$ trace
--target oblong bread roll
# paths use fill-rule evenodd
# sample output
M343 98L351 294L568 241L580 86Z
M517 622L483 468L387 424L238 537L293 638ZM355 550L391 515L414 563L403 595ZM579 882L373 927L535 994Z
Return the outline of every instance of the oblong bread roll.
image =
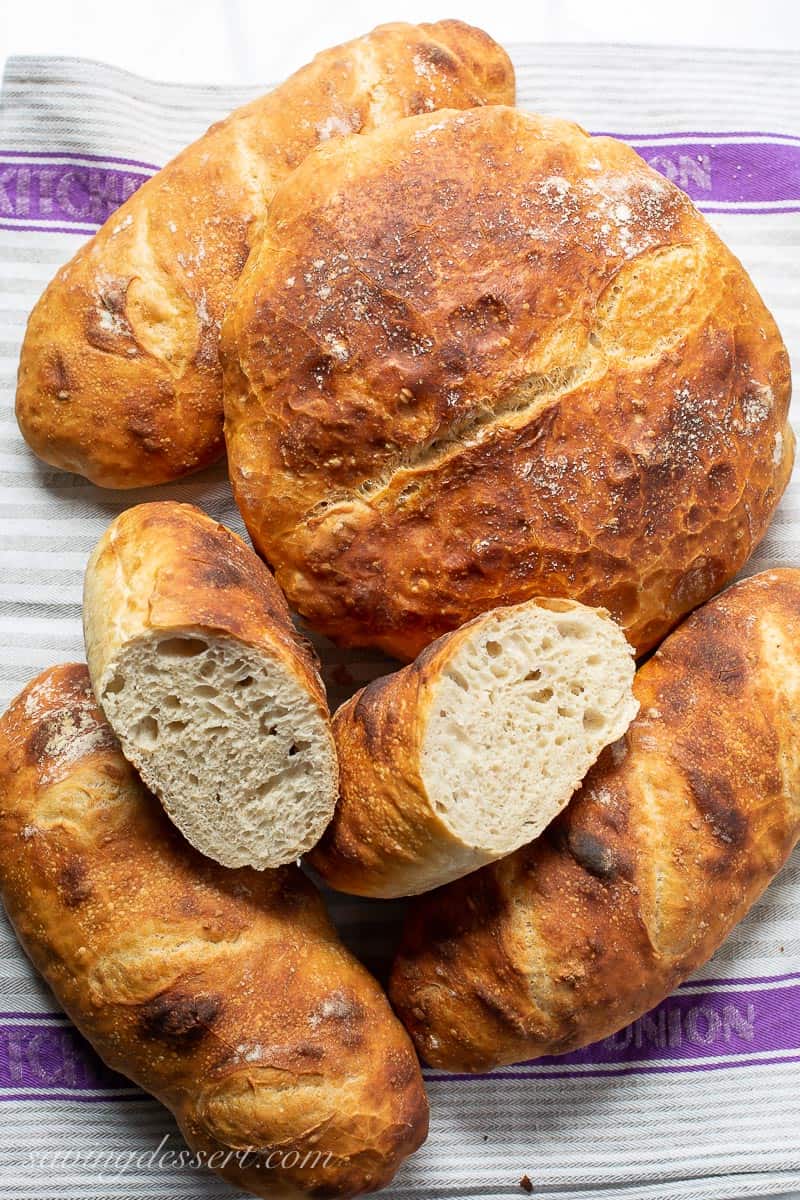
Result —
M217 123L142 186L56 274L30 315L20 358L16 412L21 432L34 452L48 464L81 474L104 488L132 488L166 482L210 464L223 454L222 378L219 357L219 329L234 286L259 233L274 192L317 144L371 129L418 112L514 101L514 72L507 54L486 34L457 20L428 25L388 24L346 44L326 50L269 94L258 98Z
M367 686L334 714L334 733L340 758L340 795L334 819L309 860L330 886L361 895L383 897L410 895L435 888L508 854L538 835L562 809L604 747L621 737L638 709L632 694L634 667L631 646L608 614L568 600L540 599L485 614L429 646L411 666Z
M390 995L424 1059L447 1070L484 1071L501 1064L571 1051L609 1036L655 1006L709 958L782 866L800 836L800 569L778 569L737 584L695 612L638 672L633 690L641 708L622 741L603 755L566 811L543 836L514 855L415 903L393 971Z
M85 666L74 664L48 669L25 689L0 720L0 895L23 947L69 1016L109 1066L129 1077L171 1109L189 1145L230 1182L264 1197L351 1196L383 1186L427 1134L427 1102L414 1050L377 984L340 943L316 891L295 866L268 872L226 870L189 847L133 773L95 702Z
M237 536L191 505L160 501L126 510L109 526L89 560L85 577L84 622L87 656L95 694L125 753L194 847L226 866L274 867L292 861L316 843L331 818L336 798L337 764L324 689L311 653L294 629L285 601L266 567Z

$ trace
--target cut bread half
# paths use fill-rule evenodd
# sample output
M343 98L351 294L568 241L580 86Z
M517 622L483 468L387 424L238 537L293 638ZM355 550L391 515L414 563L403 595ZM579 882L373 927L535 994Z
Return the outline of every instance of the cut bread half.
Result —
M236 536L190 505L157 502L125 511L109 528L91 558L86 575L84 615L88 661L95 694L124 751L185 837L200 851L226 866L276 867L297 859L317 842L333 814L337 788L337 763L323 687L310 653L294 631L287 607L267 569Z
M489 612L433 643L412 665L363 689L336 713L333 726L341 763L340 798L333 822L309 860L330 885L356 894L385 897L417 894L464 875L536 838L564 807L603 749L622 735L639 708L633 697L634 655L621 630L607 613L568 600L539 599Z

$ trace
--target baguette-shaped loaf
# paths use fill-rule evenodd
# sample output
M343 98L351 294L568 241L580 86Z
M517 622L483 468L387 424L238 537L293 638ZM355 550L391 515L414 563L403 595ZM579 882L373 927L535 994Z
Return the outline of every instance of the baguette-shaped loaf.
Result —
M634 715L632 650L622 632L604 610L593 610L574 601L544 598L487 613L431 644L414 662L393 675L375 680L338 710L333 725L340 763L340 794L334 818L308 860L331 886L360 895L383 897L413 895L444 884L508 854L535 838L563 808L604 747L621 737Z
M0 720L0 893L23 946L67 1013L109 1066L131 1078L172 1110L190 1146L203 1152L228 1180L261 1196L350 1196L384 1185L427 1134L427 1102L414 1050L376 983L339 942L315 890L294 866L271 872L229 871L205 859L184 841L134 775L95 702L84 665L67 665L48 670L29 685ZM254 1151L237 1159L233 1151Z
M800 569L765 572L733 587L692 615L638 672L634 689L641 708L623 740L606 750L565 812L539 840L508 858L415 903L394 968L390 994L425 1060L440 1068L473 1072L520 1060L570 1051L610 1035L657 1004L709 957L757 899L791 852L800 831Z
M239 537L191 505L168 501L140 505L124 511L108 528L89 559L85 578L84 620L87 657L95 693L126 754L189 841L199 850L227 866L275 867L295 860L318 841L333 814L337 792L338 768L324 688L310 647L296 632L284 599L267 568Z
M318 142L372 128L411 114L445 107L463 108L495 102L514 103L513 69L505 53L484 33L456 20L429 25L389 24L347 44L323 52L273 92L250 103L216 125L142 186L55 277L31 314L20 360L16 415L22 432L34 452L51 465L82 474L102 487L129 488L169 481L211 463L223 453L222 385L218 351L220 321L275 189Z

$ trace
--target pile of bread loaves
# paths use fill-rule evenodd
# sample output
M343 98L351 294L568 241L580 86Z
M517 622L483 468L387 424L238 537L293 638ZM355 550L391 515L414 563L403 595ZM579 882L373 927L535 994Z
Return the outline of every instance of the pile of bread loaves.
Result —
M0 721L0 890L23 945L69 1014L104 1058L172 1108L188 1141L231 1181L260 1195L350 1196L382 1186L426 1136L428 1108L414 1046L431 1065L466 1072L576 1048L617 1030L656 1003L711 954L785 861L800 831L800 569L772 570L722 592L762 536L792 471L788 358L777 329L746 273L682 193L618 141L515 109L512 65L484 33L449 20L430 26L389 25L319 57L276 90L223 120L142 187L55 277L31 315L20 361L17 414L23 434L40 458L111 489L172 481L227 454L234 493L257 552L195 507L166 500L129 507L108 528L88 563L83 610L88 665L57 666L32 681ZM377 984L338 942L314 887L295 863L302 855L332 887L370 897L416 896L388 986L396 1017ZM311 628L349 646L375 646L409 664L366 687L330 717L314 654L293 625L287 600ZM633 657L659 646L635 675Z

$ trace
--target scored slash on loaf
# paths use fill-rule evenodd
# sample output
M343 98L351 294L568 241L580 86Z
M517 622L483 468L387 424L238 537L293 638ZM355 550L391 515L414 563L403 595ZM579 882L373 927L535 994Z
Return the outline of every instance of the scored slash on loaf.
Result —
M608 1036L651 1009L709 957L768 885L800 837L800 569L765 572L739 583L692 614L638 672L633 690L641 709L622 741L606 750L563 815L538 840L509 857L415 902L392 973L390 998L429 1064L453 1071L485 1071L497 1065L570 1051Z
M542 599L483 615L429 646L416 661L395 675L375 680L335 713L334 730L340 761L340 796L333 820L308 860L330 886L365 896L394 897L428 891L509 853L536 837L564 806L604 747L622 735L638 709L631 690L634 672L632 650L618 626L606 614L571 601Z
M53 668L32 681L0 720L0 895L21 942L66 1012L110 1067L127 1075L172 1110L189 1145L231 1182L260 1196L351 1196L383 1186L426 1136L429 1111L414 1050L377 984L339 942L317 892L295 866L264 872L225 869L202 857L185 842L131 771L93 697L86 667L76 664Z
M190 843L225 866L274 867L295 860L316 843L330 820L336 799L338 770L324 690L311 649L296 633L285 601L266 567L238 537L191 505L160 501L126 510L109 527L90 558L85 579L84 616L87 656L95 693L126 754Z
M514 74L508 56L488 35L457 20L427 25L389 24L357 40L325 51L271 93L247 104L213 127L141 187L55 276L31 314L20 358L16 413L24 437L38 456L54 466L81 474L102 487L131 488L170 481L215 461L223 455L222 380L219 358L219 327L235 283L255 243L275 189L319 142L369 129L416 112L514 101Z

